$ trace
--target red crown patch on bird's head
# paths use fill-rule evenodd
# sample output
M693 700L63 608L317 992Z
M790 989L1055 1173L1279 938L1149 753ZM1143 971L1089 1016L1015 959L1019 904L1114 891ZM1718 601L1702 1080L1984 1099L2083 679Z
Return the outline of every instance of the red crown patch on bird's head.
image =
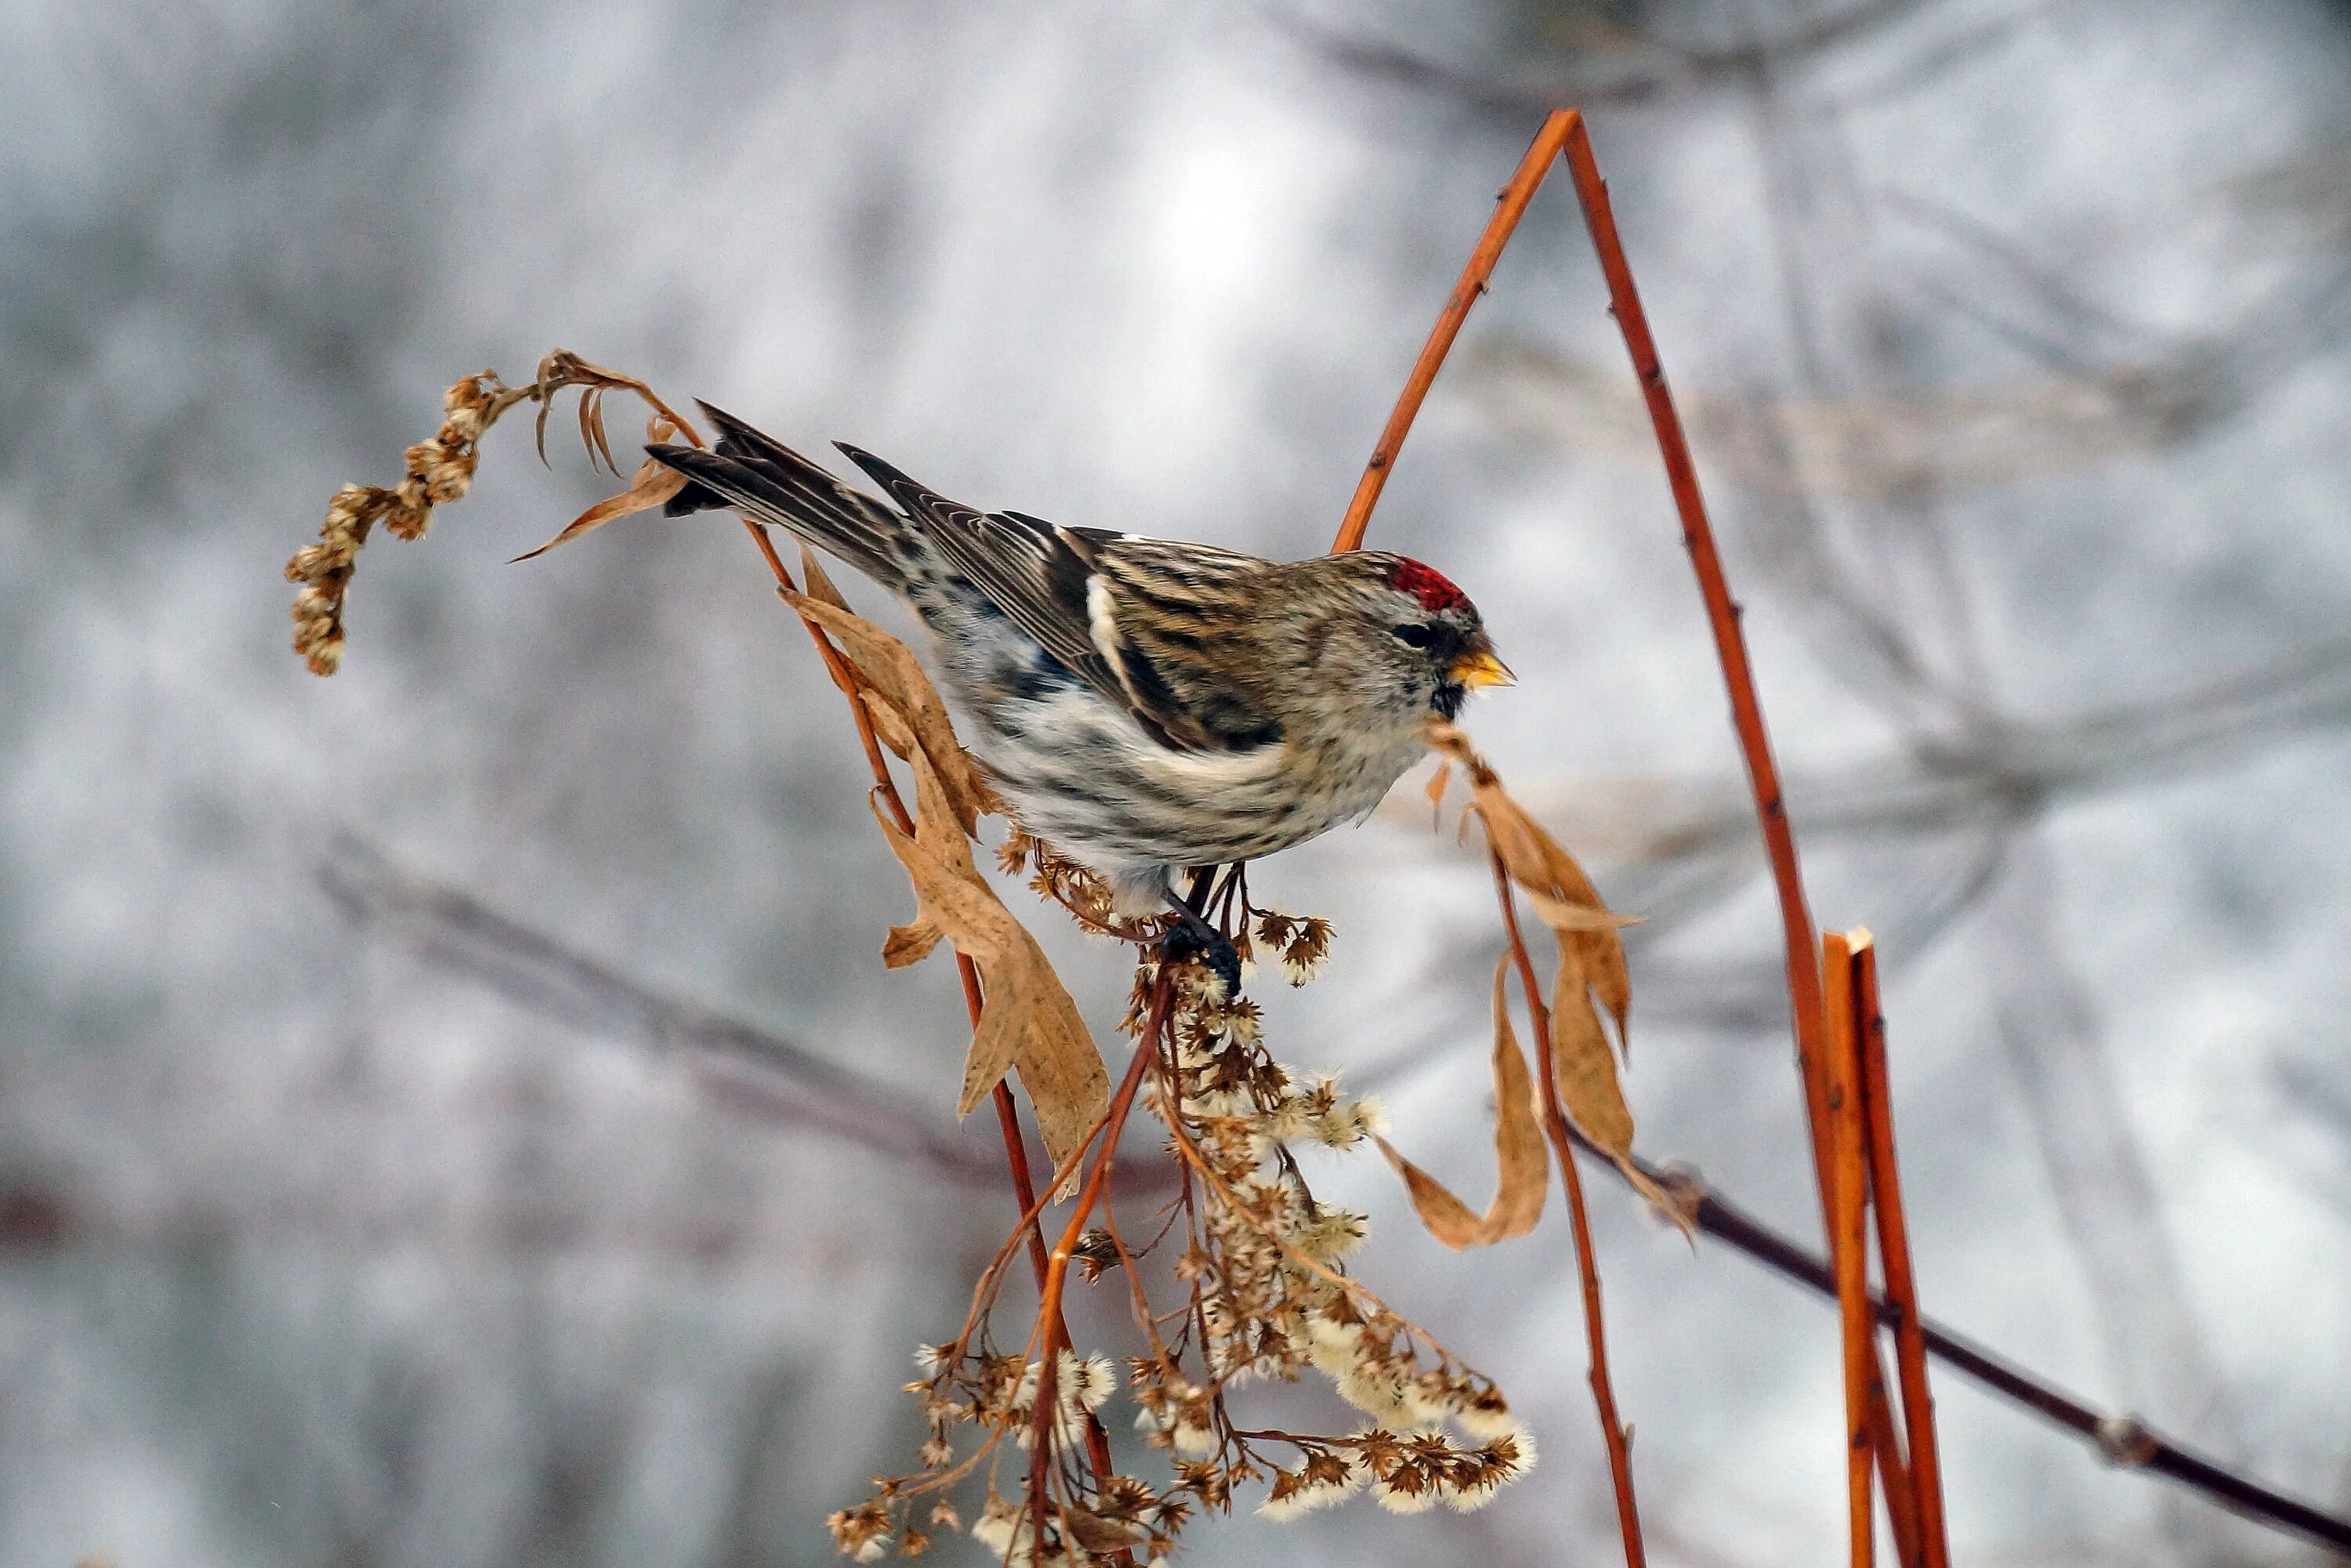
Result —
M1449 580L1430 567L1408 558L1400 558L1390 580L1395 589L1413 597L1426 610L1434 613L1469 608L1469 601L1466 594Z

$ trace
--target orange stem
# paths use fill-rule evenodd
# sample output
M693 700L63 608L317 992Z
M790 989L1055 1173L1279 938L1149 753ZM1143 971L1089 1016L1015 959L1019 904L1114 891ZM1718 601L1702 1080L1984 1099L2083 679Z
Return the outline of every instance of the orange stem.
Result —
M1332 554L1360 549L1372 512L1414 420L1472 306L1486 290L1488 278L1576 118L1573 111L1555 111L1541 128L1509 183L1499 194L1497 209L1458 279L1402 391L1354 493L1332 547Z
M1845 934L1825 933L1822 941L1827 1047L1823 1062L1830 1162L1829 1239L1840 1308L1845 1393L1849 1521L1852 1568L1870 1568L1874 1561L1870 1437L1868 1431L1870 1385L1876 1364L1872 1304L1869 1298L1866 1218L1867 1188L1857 1043L1854 1025L1851 941Z
M1499 853L1489 852L1511 953L1524 991L1537 1051L1545 1132L1560 1164L1581 1278L1590 1358L1589 1379L1600 1419L1610 1466L1627 1568L1644 1568L1646 1558L1629 1456L1630 1440L1618 1415L1608 1367L1600 1279L1570 1126L1558 1093L1550 1015L1516 914L1509 873Z
M1729 591L1698 485L1691 455L1625 256L1607 193L1581 118L1571 114L1562 147L1606 281L1612 305L1647 406L1711 627L1782 910L1794 1034L1808 1071L1816 1075L1823 998L1811 920L1782 792L1740 623L1741 612Z
M1862 1103L1885 1294L1894 1311L1896 1361L1919 1546L1918 1568L1949 1568L1949 1555L1939 1477L1939 1461L1925 1346L1901 1197L1894 1134L1884 1019L1880 1005L1876 949L1872 944L1855 954L1855 1000L1859 1031Z
M1145 1030L1137 1040L1130 1064L1107 1113L1092 1169L1063 1232L1051 1251L1041 1288L1039 1317L1040 1346L1039 1385L1035 1396L1030 1460L1029 1500L1032 1511L1032 1552L1041 1556L1043 1546L1043 1511L1053 1421L1057 1405L1058 1354L1071 1342L1061 1307L1069 1265L1082 1237L1086 1222L1104 1193L1126 1116L1166 1027L1173 987L1172 970L1163 966L1156 980ZM1089 1423L1090 1446L1100 1427Z
M1609 197L1581 116L1566 110L1560 141L1608 288L1611 303L1649 413L1716 646L1780 906L1792 1026L1824 1215L1830 1194L1825 1105L1821 1066L1823 1000L1813 932L1791 825L1740 625L1741 610L1730 594L1698 481L1693 459L1621 241ZM1881 1396L1869 1409L1873 1447L1888 1482L1889 1511L1900 1538L1911 1522L1905 1490L1893 1480L1903 1468L1891 1421Z

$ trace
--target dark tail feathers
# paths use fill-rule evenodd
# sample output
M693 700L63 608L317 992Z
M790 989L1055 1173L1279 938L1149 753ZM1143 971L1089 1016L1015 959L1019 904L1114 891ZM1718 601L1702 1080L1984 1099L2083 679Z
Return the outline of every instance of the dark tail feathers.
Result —
M665 515L681 516L705 509L731 507L780 527L829 551L893 591L904 592L907 579L900 556L921 546L911 537L905 519L883 503L841 483L833 475L736 417L705 402L701 405L720 435L713 450L664 444L647 446L648 455L687 477L688 485L664 505Z

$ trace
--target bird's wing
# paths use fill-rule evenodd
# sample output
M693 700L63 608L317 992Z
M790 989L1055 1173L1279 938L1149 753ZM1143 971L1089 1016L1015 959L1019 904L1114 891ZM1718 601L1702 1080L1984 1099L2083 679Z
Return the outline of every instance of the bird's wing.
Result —
M1203 576L1230 578L1263 565L1248 556L1088 529L1065 528L1018 512L985 513L939 496L877 457L845 444L840 449L885 489L947 559L1018 625L1106 699L1127 709L1153 736L1181 750L1238 750L1280 737L1280 729L1208 662L1183 655L1214 649L1216 641L1190 624L1190 612L1165 594L1176 580L1148 588L1151 561L1184 561L1183 587ZM1172 620L1170 638L1148 635L1151 622Z

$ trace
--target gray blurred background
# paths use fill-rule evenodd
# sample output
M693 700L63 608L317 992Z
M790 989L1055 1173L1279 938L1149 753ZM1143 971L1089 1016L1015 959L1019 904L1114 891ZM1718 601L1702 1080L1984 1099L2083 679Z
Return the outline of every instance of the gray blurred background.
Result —
M853 438L963 498L1290 556L1323 549L1413 353L1543 109L1584 105L1718 514L1823 922L1880 934L1913 1239L1928 1311L2074 1388L2329 1507L2351 1506L2351 527L2350 6L2335 0L1614 0L1452 6L814 4L572 6L12 0L0 17L0 1565L745 1565L831 1561L820 1518L912 1458L907 1351L946 1332L1011 1216L991 1123L951 1124L965 1023L948 965L885 976L877 945L909 897L870 823L846 718L731 521L638 517L528 566L502 565L607 489L565 439L538 465L521 416L489 437L480 484L421 547L380 538L360 561L345 672L320 682L290 655L280 566L344 481L389 482L462 372L523 377L557 345L725 404L802 446ZM1807 1239L1816 1235L1771 910L1702 614L1565 182L1541 196L1405 454L1373 539L1436 561L1477 596L1523 684L1477 706L1473 732L1632 911L1640 1138ZM1696 1568L1842 1560L1834 1314L1715 1245L1689 1249L1600 1179L1593 1201L1653 1562ZM1543 1438L1543 1467L1484 1514L1396 1520L1364 1503L1284 1527L1241 1516L1192 1532L1196 1563L1606 1563L1615 1551L1564 1228L1461 1259L1420 1234L1386 1172L1364 1158L1314 1166L1321 1190L1374 1213L1365 1276L1501 1380ZM1482 1193L1489 890L1405 788L1393 815L1260 867L1260 899L1337 922L1335 958L1306 991L1262 982L1278 1054L1384 1092L1407 1150ZM2317 1560L1943 1376L1938 1384L1955 1543L1969 1564L2285 1563ZM1123 961L1053 936L1105 1040ZM771 1039L859 1077L776 1074Z

